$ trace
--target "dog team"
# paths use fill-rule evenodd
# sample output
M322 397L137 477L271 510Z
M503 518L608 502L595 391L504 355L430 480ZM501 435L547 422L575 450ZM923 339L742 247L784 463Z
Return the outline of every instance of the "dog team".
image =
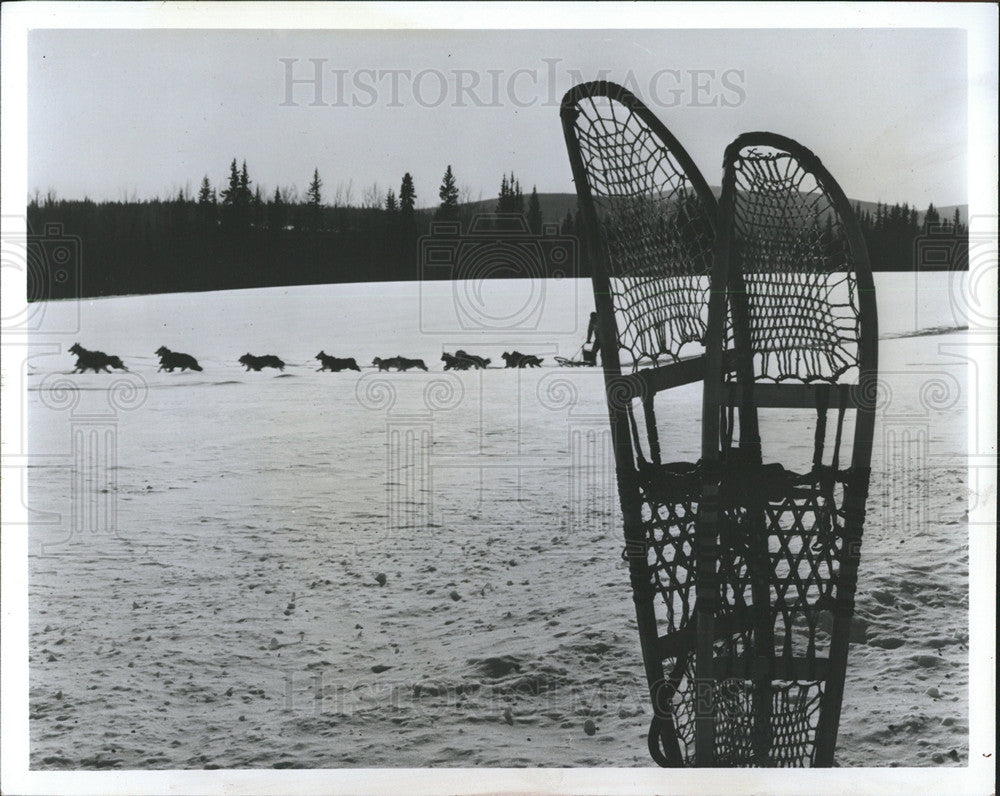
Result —
M82 373L87 371L111 373L112 368L128 371L120 357L86 349L76 342L69 350L78 359L73 373ZM174 372L177 368L182 372L188 370L202 372L202 368L194 357L188 354L172 351L162 345L156 352L160 362L159 371ZM458 370L481 369L490 366L491 360L459 350L452 354L443 352L441 359L444 363L444 370ZM375 357L371 365L381 371L429 370L422 359L408 359L398 355L390 358ZM247 353L238 359L248 372L252 370L258 372L265 368L274 368L283 372L285 364L279 357L272 355L257 356ZM316 370L336 372L347 370L361 371L355 359L330 356L321 350L315 357L322 366ZM515 351L501 354L506 368L539 368L544 360L536 356Z

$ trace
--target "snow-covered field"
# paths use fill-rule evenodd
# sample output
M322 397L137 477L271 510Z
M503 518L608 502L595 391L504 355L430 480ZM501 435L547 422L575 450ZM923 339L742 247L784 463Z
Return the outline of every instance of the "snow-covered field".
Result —
M467 766L647 766L648 706L619 527L599 371L554 367L553 357L576 354L593 304L586 281L522 283L347 285L120 298L32 305L42 324L23 366L29 448L30 764L45 769L297 768ZM838 750L841 766L964 765L968 758L968 533L966 333L904 334L964 325L947 298L957 276L878 275L883 387L857 604L859 642L852 645ZM674 391L662 439L673 460L698 458L700 386ZM813 413L787 413L763 422L771 458L787 462L811 447ZM440 353L459 348L493 358L513 348L545 357L543 369L441 372ZM73 375L73 342L121 356L130 373ZM197 356L204 372L157 373L154 351L161 345ZM368 363L393 354L423 358L432 372L378 373ZM279 355L289 366L283 371L245 372L236 359L246 353ZM363 372L318 373L318 350L357 358Z

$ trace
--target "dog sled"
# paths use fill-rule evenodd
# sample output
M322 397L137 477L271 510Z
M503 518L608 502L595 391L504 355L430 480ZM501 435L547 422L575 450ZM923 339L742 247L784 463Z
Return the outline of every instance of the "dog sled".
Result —
M720 202L671 132L634 96L619 86L601 81L576 86L562 100L561 118L581 210L593 282L625 540L642 656L653 712L648 738L650 755L661 766L833 766L868 486L877 380L877 337L874 287L863 238L844 193L814 155L791 139L768 133L742 135L726 149ZM703 384L701 459L678 463L660 447L659 426L682 420L669 413L668 390L695 381ZM765 460L761 416L770 410L814 412L811 460L803 469Z
M592 363L579 360L556 356L554 359L561 367L593 367Z
M592 348L588 350L584 343L572 358L556 356L554 358L557 363L562 367L592 367L596 366L596 353Z

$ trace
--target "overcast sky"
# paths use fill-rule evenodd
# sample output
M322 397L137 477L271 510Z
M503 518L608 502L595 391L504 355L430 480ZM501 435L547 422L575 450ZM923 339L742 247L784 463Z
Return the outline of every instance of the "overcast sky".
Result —
M711 185L719 185L723 148L742 131L768 130L791 136L817 153L852 199L946 205L967 202L967 72L965 31L942 29L855 30L415 31L35 30L28 37L28 187L66 198L120 199L175 195L180 187L195 192L205 174L216 188L225 182L232 157L247 161L250 178L271 196L276 186L304 191L318 167L327 201L350 181L355 203L374 182L397 191L404 171L413 174L420 206L435 205L442 174L448 164L473 199L495 197L502 173L514 170L526 191L573 192L558 113L558 100L576 82L602 77L627 85L640 95L689 151Z

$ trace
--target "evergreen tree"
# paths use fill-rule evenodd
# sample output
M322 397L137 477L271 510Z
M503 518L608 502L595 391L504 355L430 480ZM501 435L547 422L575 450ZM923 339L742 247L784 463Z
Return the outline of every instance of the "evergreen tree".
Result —
M539 199L535 185L533 187L529 198L527 214L527 221L530 231L536 235L540 235L542 231L543 219Z
M515 179L512 171L511 176L511 212L524 215L524 198L520 186L519 181Z
M507 208L509 201L510 190L507 180L506 173L502 177L502 181L496 207L496 213L503 213L508 212Z
M405 266L410 267L414 266L416 262L417 249L415 242L417 233L415 209L416 193L412 177L408 171L403 175L398 199L399 203L399 210L398 225L394 236L399 259Z
M924 232L926 232L933 227L938 225L940 221L939 213L932 203L931 203L926 211L924 219Z
M252 220L252 214L253 210L252 206L253 198L250 188L251 181L249 180L246 162L244 159L239 177L235 203L235 215L237 228L242 230L248 229Z
M955 235L962 235L965 231L961 222L961 217L960 210L957 206L954 211L953 220L953 230Z
M208 176L204 175L198 195L198 203L201 205L210 204L214 204L213 193Z
M316 168L307 192L307 200L308 204L318 208L321 204L322 200L322 181L318 174L318 168Z
M503 174L498 200L496 207L496 212L503 214L507 213L524 214L524 201L519 182L512 171L508 178L507 174Z
M435 214L435 219L449 221L458 219L458 198L459 194L452 171L449 163L444 174L442 183L439 190L439 197L441 202Z
M899 224L902 217L902 210L898 204L894 204L889 215L889 227L894 230L899 228Z
M246 162L244 159L239 180L239 188L238 195L239 203L249 205L250 203L251 195L249 187L250 183Z
M206 228L214 228L216 225L216 195L214 190L211 186L207 174L203 179L198 195L197 206L197 215L199 226Z
M408 172L403 175L399 196L399 206L401 215L406 219L412 219L415 211L415 203L416 193L411 175Z
M240 174L237 168L237 163L234 157L231 164L229 183L228 188L222 191L222 218L223 226L228 229L234 228L238 222L238 215L237 206L239 201L240 181Z
M224 206L232 206L236 203L239 191L239 186L240 176L237 167L237 163L234 157L231 163L231 168L228 188L222 192L222 201Z
M316 230L320 228L320 218L322 198L321 190L322 186L322 182L318 174L318 168L314 168L314 174L307 192L307 203L309 210L308 216L309 222L309 228Z
M386 195L384 209L391 214L395 214L399 209L395 193L392 189L389 189Z
M251 191L246 163L244 160L241 171L237 169L235 157L231 163L229 183L228 188L222 192L223 216L223 224L231 229L246 229L250 224L252 213L253 195Z
M574 234L575 228L572 211L568 209L566 215L560 225L560 234L563 235L570 236Z

